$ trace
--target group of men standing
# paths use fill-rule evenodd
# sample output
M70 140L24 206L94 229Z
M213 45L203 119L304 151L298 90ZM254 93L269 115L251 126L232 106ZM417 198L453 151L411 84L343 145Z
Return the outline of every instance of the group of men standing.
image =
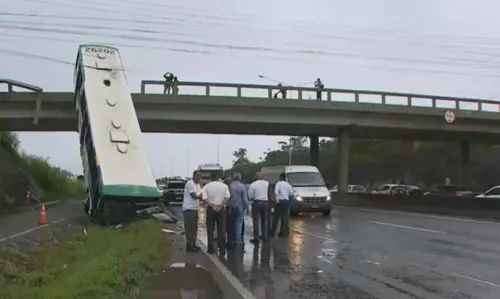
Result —
M182 208L183 211L187 251L197 252L201 249L196 245L198 225L198 210L200 202L205 203L206 210L207 252L213 255L216 251L215 242L217 241L218 250L220 255L225 255L226 249L234 249L244 244L244 213L249 210L251 204L251 213L253 225L253 237L250 241L255 244L275 236L278 224L281 223L278 237L287 237L289 233L288 228L289 207L293 195L292 186L287 182L285 173L280 174L280 180L273 189L268 181L264 180L261 173L257 173L254 181L248 188L241 181L241 174L234 172L232 179L228 178L223 181L221 179L222 173L214 171L211 175L211 181L201 188L200 183L201 176L199 172L195 171L192 179L186 183ZM217 236L213 235L216 230Z

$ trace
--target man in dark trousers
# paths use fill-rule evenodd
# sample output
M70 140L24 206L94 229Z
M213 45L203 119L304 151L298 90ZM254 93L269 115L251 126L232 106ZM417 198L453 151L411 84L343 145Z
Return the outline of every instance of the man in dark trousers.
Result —
M253 201L251 210L253 225L253 239L250 241L253 243L259 243L260 240L267 241L268 237L268 229L269 197L269 182L263 179L263 175L260 173L256 173L256 179L250 186L248 192L248 198Z
M226 215L225 206L230 197L229 187L220 180L221 173L217 172L212 172L211 177L211 181L203 187L203 200L207 203L206 214L207 244L209 254L215 254L214 245L214 228L217 227L217 239L220 256L224 256L226 252Z
M199 182L201 178L201 174L196 170L193 174L193 178L186 183L184 190L184 194L182 207L184 222L184 226L186 241L186 251L198 252L200 249L196 244L197 235L198 229L198 214L199 200L203 196L199 193L198 186Z
M286 173L281 173L278 181L275 186L274 191L275 197L277 202L275 208L272 223L270 235L272 237L274 237L277 229L278 222L280 222L280 231L278 235L280 237L288 237L289 233L289 206L290 199L293 195L293 188L287 181Z

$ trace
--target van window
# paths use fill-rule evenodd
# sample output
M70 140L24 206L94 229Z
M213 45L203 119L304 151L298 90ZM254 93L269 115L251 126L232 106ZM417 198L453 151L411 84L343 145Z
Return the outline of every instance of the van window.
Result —
M267 181L272 185L274 185L279 181L279 177L280 173L265 173L264 171L263 175L263 179Z
M288 181L292 186L297 187L324 187L325 183L320 173L310 172L295 172L291 173L287 174Z

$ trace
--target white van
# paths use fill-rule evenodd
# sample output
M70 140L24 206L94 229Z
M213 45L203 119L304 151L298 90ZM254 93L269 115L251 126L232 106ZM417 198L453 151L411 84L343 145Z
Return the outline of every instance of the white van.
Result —
M290 213L292 215L296 215L301 212L321 212L326 216L330 215L332 209L330 193L319 170L315 166L301 165L292 165L290 166L278 166L264 167L261 169L264 179L268 181L273 186L278 182L280 173L286 173L288 182L292 185L294 192L294 199L291 206Z

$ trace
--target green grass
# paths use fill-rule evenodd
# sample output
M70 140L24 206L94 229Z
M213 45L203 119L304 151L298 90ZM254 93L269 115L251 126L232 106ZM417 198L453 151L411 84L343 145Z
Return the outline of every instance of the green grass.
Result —
M168 262L170 243L166 235L161 230L164 224L153 220L142 220L133 223L123 229L104 228L95 226L87 228L88 236L84 234L82 228L74 229L64 237L59 239L57 244L39 248L32 252L25 254L9 250L0 250L0 298L61 299L120 299L133 298L133 293L146 277L162 268Z

